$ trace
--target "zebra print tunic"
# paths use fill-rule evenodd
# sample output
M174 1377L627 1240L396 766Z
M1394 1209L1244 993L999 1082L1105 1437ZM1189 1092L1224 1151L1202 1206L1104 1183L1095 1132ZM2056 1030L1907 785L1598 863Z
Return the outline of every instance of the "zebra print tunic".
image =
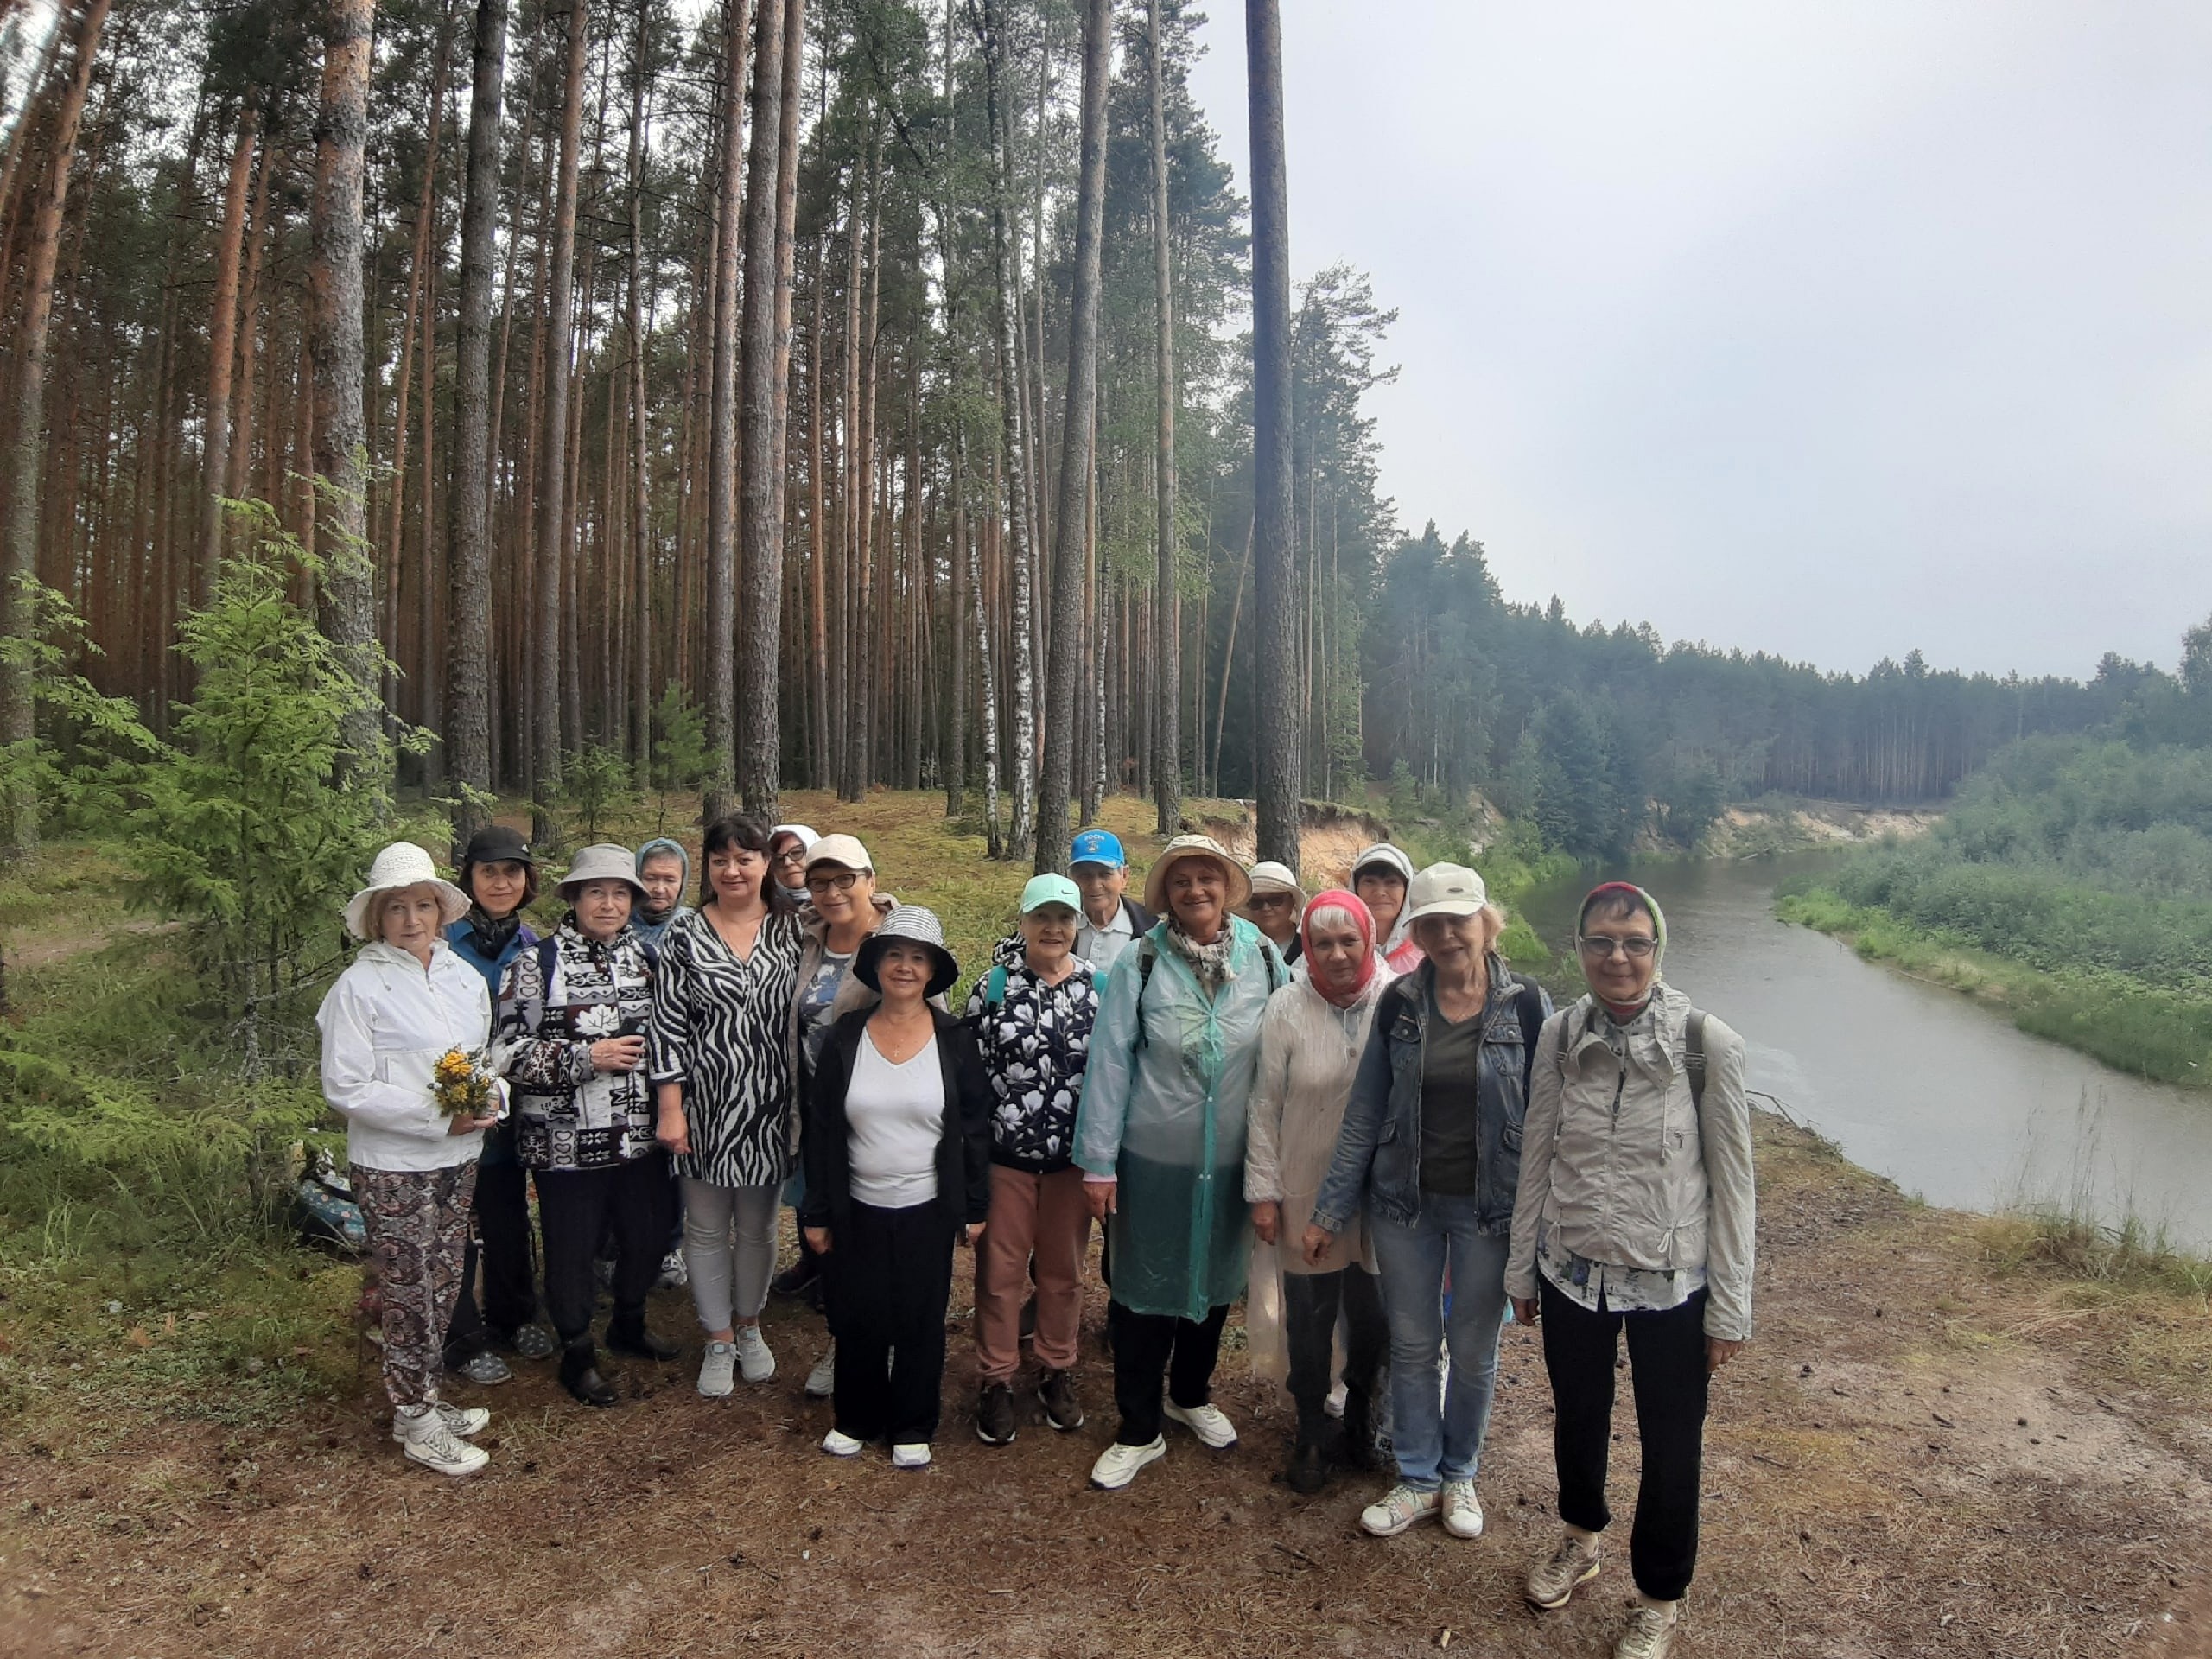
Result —
M652 1082L682 1081L691 1152L673 1160L677 1173L730 1187L781 1184L794 1169L795 1098L785 1032L796 989L802 934L797 917L773 914L763 918L750 956L741 957L725 943L705 914L692 912L672 922L660 941L654 1010L649 1030L649 1060Z

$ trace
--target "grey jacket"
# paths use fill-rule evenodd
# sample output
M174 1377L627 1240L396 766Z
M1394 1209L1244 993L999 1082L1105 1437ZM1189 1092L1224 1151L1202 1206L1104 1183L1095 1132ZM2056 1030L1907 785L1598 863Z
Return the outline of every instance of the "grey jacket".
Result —
M1414 1223L1421 1209L1420 1173L1421 1070L1434 969L1425 961L1414 972L1392 982L1382 994L1354 1080L1333 1156L1314 1204L1312 1220L1328 1232L1341 1233L1365 1203L1370 1212L1402 1224ZM1485 1234L1503 1234L1511 1222L1520 1166L1529 1042L1550 1003L1541 986L1512 972L1493 954L1478 1083L1478 1224Z
M1707 1291L1705 1330L1712 1337L1740 1341L1751 1336L1756 1198L1742 1038L1716 1018L1705 1022L1707 1079L1701 1105L1695 1103L1685 1062L1690 999L1662 981L1654 989L1651 1018L1630 1029L1624 1062L1592 1028L1595 999L1586 995L1546 1023L1535 1058L1505 1284L1509 1295L1535 1296L1540 1230L1588 1261L1641 1269L1706 1270Z

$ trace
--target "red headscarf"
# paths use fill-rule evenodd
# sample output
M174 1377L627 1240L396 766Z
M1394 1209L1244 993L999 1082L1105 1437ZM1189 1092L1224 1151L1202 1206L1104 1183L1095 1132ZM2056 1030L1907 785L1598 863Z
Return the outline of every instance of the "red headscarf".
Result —
M1355 893L1336 887L1319 893L1309 901L1300 917L1300 942L1308 969L1308 978L1315 991L1339 1008L1351 1007L1365 993L1376 973L1378 959L1375 949L1375 921L1368 906ZM1342 993L1324 984L1319 976L1313 971L1313 943L1311 931L1311 920L1320 910L1334 907L1344 911L1351 918L1360 932L1363 946L1360 974L1355 984Z

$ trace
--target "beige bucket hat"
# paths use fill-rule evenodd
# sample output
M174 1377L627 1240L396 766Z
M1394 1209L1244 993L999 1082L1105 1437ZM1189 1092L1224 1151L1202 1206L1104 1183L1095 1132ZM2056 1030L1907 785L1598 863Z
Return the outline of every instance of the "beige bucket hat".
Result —
M1192 858L1209 858L1219 863L1228 874L1226 901L1230 911L1241 910L1249 899L1251 883L1245 871L1217 841L1202 834L1186 834L1170 840L1146 877L1145 902L1147 908L1163 914L1166 913L1166 878L1175 864Z

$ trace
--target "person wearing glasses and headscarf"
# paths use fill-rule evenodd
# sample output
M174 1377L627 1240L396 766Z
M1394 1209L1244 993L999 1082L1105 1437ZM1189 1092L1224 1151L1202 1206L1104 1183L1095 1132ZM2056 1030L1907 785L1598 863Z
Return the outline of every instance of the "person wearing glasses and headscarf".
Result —
M1643 1458L1629 1553L1638 1598L1616 1659L1664 1659L1674 1649L1698 1546L1702 1443L1710 1377L1751 1336L1755 1211L1754 1167L1740 1036L1700 1010L1661 976L1668 929L1659 904L1642 888L1615 881L1593 889L1580 906L1575 944L1589 993L1548 1022L1538 1039L1505 1281L1518 1320L1540 1326L1555 1410L1554 1451L1564 1532L1554 1551L1529 1572L1525 1593L1537 1608L1558 1608L1599 1570L1618 1351L1624 1335Z

